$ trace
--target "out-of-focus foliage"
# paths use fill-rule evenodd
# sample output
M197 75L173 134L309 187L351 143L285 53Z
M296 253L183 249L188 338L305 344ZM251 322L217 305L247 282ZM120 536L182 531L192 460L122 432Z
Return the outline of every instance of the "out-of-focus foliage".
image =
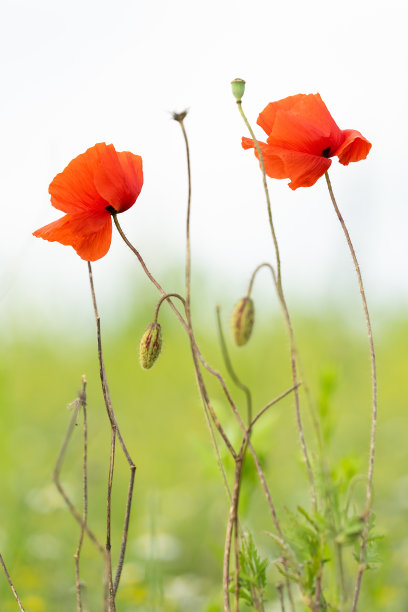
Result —
M138 342L151 317L135 308L135 317L103 336L106 366L112 398L123 435L137 467L129 544L118 600L118 611L220 612L222 608L221 577L228 501L212 448L195 381L187 337L168 311L161 315L164 342L162 354L152 371L142 371L138 362ZM110 432L101 394L95 342L52 339L45 335L29 335L0 346L0 548L25 607L31 612L71 612L75 607L74 555L80 531L50 480L56 459L70 417L69 404L76 396L84 373L88 380L89 490L89 524L103 542L104 534ZM363 506L370 423L370 386L368 352L365 337L339 318L324 316L309 318L295 313L293 317L302 363L302 377L307 380L321 418L331 469L332 495L344 499L352 480L351 505ZM377 542L376 568L364 575L361 610L402 612L408 609L406 582L408 551L408 453L405 436L408 429L406 394L403 384L408 370L408 322L394 318L383 323L376 332L380 387L379 422L375 475L376 533L385 536ZM295 513L298 506L310 513L309 493L298 443L292 397L288 397L268 411L257 424L253 435L280 517L287 515L285 506ZM288 348L284 329L278 317L262 320L262 308L251 341L245 348L230 348L233 363L243 382L252 387L255 412L291 385ZM251 530L261 565L258 577L263 588L261 568L266 577L265 601L277 603L277 592L271 587L281 579L273 562L264 567L260 561L276 559L276 545L266 532L274 530L251 458L247 458L241 508L243 527ZM80 567L91 611L101 609L103 564L97 551L87 539ZM62 470L62 481L77 505L81 507L82 422L80 418ZM113 557L117 558L129 475L127 465L118 451L113 494ZM211 315L197 324L197 339L207 359L224 372ZM236 424L216 382L205 375L216 411L234 440ZM15 611L16 605L4 577L0 572L0 599L2 612ZM301 395L307 436L312 446L316 444L305 395ZM297 514L297 528L307 530L308 514ZM352 545L351 526L342 522L343 536ZM232 384L233 394L245 414L245 400ZM224 304L225 328L234 300Z

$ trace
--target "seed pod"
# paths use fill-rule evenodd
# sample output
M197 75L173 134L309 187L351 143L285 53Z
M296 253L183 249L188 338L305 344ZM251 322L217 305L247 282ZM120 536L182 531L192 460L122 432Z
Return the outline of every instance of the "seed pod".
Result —
M139 354L141 367L144 369L150 369L153 365L160 353L162 345L162 337L161 326L157 323L151 323L147 328L141 340L140 345Z
M237 101L241 100L244 94L245 90L245 82L243 79L237 78L231 82L232 92Z
M237 302L233 310L231 317L231 329L234 341L237 346L242 346L247 343L251 335L253 328L255 313L254 304L252 299L248 297L244 297Z

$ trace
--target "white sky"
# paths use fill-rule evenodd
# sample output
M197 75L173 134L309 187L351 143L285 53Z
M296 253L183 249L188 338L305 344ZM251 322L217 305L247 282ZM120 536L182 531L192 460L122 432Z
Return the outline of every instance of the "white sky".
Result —
M31 237L31 232L61 216L49 205L48 183L77 155L99 141L112 142L118 150L128 150L143 156L145 183L136 205L120 218L122 226L159 277L172 261L183 263L186 196L185 151L178 124L170 120L169 111L191 108L186 122L192 154L193 190L192 236L194 268L213 278L221 293L227 286L242 294L251 270L262 260L272 260L273 252L268 230L260 175L252 153L241 150L240 139L246 133L230 91L230 80L239 76L248 82L243 104L253 124L266 103L297 93L319 92L340 128L356 128L374 144L368 160L344 167L333 161L331 173L333 185L359 255L370 301L381 306L400 307L408 303L407 274L407 110L408 106L406 16L404 0L309 0L196 1L192 0L69 0L3 0L0 26L2 101L1 125L2 223L0 247L0 313L33 311L64 318L68 311L75 317L89 303L85 265L71 248ZM329 200L323 178L313 187L292 192L285 181L269 181L276 225L282 252L284 283L294 300L307 305L327 299L342 302L349 291L359 300L350 258ZM115 235L110 253L94 265L99 292L114 312L126 299L127 286L143 278L132 255Z

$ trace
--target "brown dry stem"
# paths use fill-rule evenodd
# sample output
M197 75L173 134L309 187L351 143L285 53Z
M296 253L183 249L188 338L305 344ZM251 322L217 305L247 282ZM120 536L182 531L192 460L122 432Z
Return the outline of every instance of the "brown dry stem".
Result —
M91 265L88 261L88 271L95 319L97 331L97 340L100 377L104 401L111 427L110 465L109 470L107 502L107 532L106 543L107 565L107 576L109 588L109 600L110 612L115 612L115 596L119 584L124 561L128 538L129 525L136 467L129 453L117 423L116 417L113 408L108 385L102 349L100 318L97 306ZM115 578L113 581L111 554L110 527L111 503L111 492L114 466L115 444L116 437L118 438L121 448L129 466L130 473L128 493L125 509L124 523L122 533L122 538Z
M68 508L72 515L82 528L83 524L83 517L73 503L62 484L60 480L60 475L67 448L76 425L79 412L82 406L82 404L86 399L81 392L73 404L74 409L61 447L57 459L53 474L53 480L57 489L64 500ZM103 546L99 541L97 537L89 527L86 523L84 527L86 534L102 555L106 554ZM82 390L85 390L84 385ZM84 377L83 379L83 386L84 384Z
M0 553L0 564L2 567L7 580L14 596L16 600L21 611L21 612L25 612L24 608L20 600L15 588L4 561L2 556Z
M87 422L86 399L86 380L84 375L82 378L82 388L78 404L83 413L83 511L80 535L76 551L74 556L75 562L75 571L77 600L77 606L78 612L83 612L82 592L80 576L80 556L87 525L88 503L87 461Z

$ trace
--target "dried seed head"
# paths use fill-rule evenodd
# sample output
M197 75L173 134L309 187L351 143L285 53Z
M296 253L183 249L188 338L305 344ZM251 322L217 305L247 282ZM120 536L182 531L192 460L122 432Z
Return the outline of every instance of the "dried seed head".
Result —
M233 310L231 317L231 329L234 341L237 346L242 346L247 343L251 335L253 328L255 313L254 304L252 299L248 297L244 297L237 302Z
M158 357L162 346L162 335L160 323L150 323L141 339L139 352L140 362L143 369L150 369Z
M172 113L172 117L175 121L182 122L184 120L188 113L188 109L185 109L184 111L177 113L179 112L174 112Z
M237 78L231 82L232 92L237 101L241 101L245 91L245 82L243 79Z

